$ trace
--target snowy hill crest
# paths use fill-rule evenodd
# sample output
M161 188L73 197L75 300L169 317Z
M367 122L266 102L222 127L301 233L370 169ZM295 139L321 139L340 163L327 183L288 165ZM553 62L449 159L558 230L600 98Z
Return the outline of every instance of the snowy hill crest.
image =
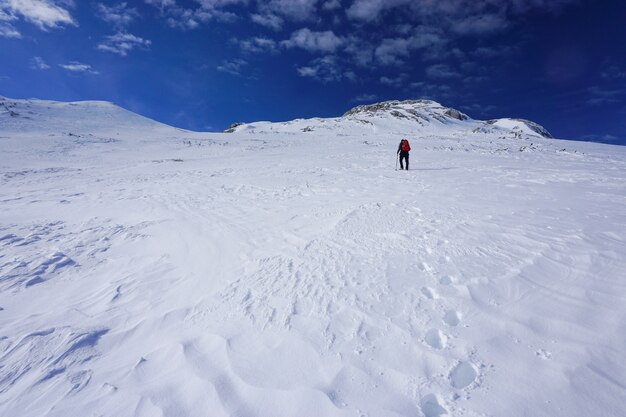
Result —
M520 138L542 137L549 138L553 137L545 128L534 122L522 119L507 118L484 121L474 119L459 110L444 106L436 101L423 99L401 101L395 100L356 106L339 117L327 118L298 119L284 122L268 122L234 123L224 133L244 132L255 133L290 133L313 132L318 130L333 131L339 135L350 134L356 131L405 134L409 135L442 134L449 135L455 132L459 135L473 133L481 133Z
M440 103L431 100L421 99L400 101L396 100L388 101L366 105L360 105L351 109L343 115L343 117L360 116L364 115L370 117L383 116L387 114L398 119L406 119L415 121L421 124L426 123L430 123L434 121L442 123L446 123L451 120L467 120L470 118L458 110L442 106Z
M0 96L0 130L6 132L35 132L48 133L61 131L79 133L92 133L134 128L166 130L179 130L139 115L107 101L93 101L63 102L34 99L12 99Z

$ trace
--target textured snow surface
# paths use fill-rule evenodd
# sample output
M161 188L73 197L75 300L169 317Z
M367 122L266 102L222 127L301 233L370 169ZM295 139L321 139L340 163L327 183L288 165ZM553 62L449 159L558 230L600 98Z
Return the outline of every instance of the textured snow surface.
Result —
M620 417L626 406L626 148L547 139L518 129L490 126L476 120L420 123L388 114L243 125L233 134L196 134L160 125L106 103L62 103L3 100L12 110L0 111L0 416L60 416L243 416L247 417L396 416ZM394 171L395 152L401 137L411 141L411 171Z

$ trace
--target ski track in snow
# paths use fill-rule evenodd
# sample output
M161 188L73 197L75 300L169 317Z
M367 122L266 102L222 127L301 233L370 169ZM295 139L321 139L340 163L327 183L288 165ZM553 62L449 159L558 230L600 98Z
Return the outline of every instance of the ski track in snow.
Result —
M517 140L489 141L476 134L462 144L457 136L412 138L411 172L394 171L391 158L400 135L240 133L228 135L146 131L77 133L73 137L15 134L1 140L0 178L0 415L15 416L445 416L620 416L626 408L626 311L626 163L626 150L601 145L567 144L587 152L557 152L549 140L537 141L532 152L520 152Z

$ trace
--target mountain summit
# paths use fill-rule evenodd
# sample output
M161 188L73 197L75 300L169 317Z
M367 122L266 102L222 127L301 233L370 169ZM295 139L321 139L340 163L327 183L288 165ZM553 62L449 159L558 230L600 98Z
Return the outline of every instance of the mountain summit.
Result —
M229 133L247 131L260 133L265 132L312 132L318 130L334 130L338 134L346 134L361 130L364 134L374 131L413 135L438 134L455 134L460 135L474 133L494 134L508 137L527 138L538 137L553 138L547 129L534 122L522 119L513 118L495 119L486 121L476 120L456 109L444 106L436 101L424 99L402 101L394 100L356 106L339 117L302 119L284 122L270 122L236 123L230 126L225 132Z
M360 105L351 109L343 115L343 117L360 116L367 115L365 116L374 117L388 114L396 118L413 120L421 124L434 122L447 123L450 119L463 121L469 119L469 117L456 109L446 107L435 101L423 99L401 101L395 100L366 105Z

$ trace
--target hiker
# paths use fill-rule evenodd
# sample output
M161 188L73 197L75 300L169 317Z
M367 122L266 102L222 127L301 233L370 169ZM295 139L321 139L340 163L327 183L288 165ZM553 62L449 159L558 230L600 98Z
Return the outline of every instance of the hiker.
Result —
M401 170L404 169L403 159L406 163L406 170L410 169L409 168L409 152L411 149L409 143L407 139L402 139L398 147L397 153L399 156Z

